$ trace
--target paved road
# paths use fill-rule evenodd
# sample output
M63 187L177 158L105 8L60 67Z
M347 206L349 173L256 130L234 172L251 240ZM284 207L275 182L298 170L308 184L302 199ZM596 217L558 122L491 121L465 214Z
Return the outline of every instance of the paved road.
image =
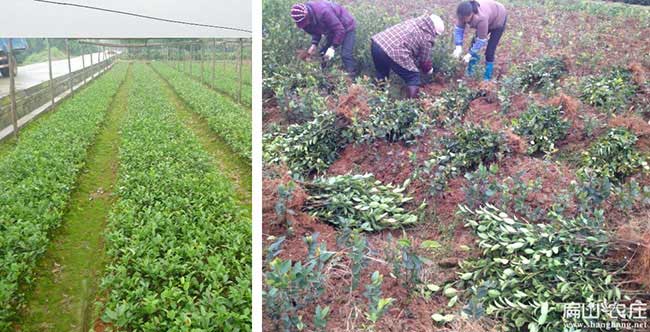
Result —
M49 68L47 60L46 62L32 64L18 67L18 74L16 77L16 90L22 90L49 80ZM53 77L58 77L68 73L68 63L67 58L63 60L57 60L52 62ZM0 77L0 98L9 94L9 77ZM71 63L72 71L76 71L82 69L82 56L71 58ZM91 54L85 54L83 60L86 66L90 66ZM93 63L97 62L99 53L92 53ZM104 56L102 53L102 60Z

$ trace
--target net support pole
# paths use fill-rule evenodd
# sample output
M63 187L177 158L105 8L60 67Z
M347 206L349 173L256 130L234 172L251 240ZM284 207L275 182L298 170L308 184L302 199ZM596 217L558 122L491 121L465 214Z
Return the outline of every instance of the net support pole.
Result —
M216 76L216 39L213 40L212 60L212 78L211 83L212 81L212 85L214 88Z
M201 46L200 50L201 64L201 82L205 83L205 79L204 64L204 44L202 41L200 45Z
M66 37L65 42L65 44L68 62L69 75L68 80L69 88L71 96L73 93L73 85L72 78L73 80L71 66L70 50L69 45L69 41Z
M193 76L193 68L192 68L194 57L193 51L194 49L193 44L190 44L190 55L189 72L190 76Z
M243 50L243 38L240 38L239 42L240 48L239 67L239 102L241 105L242 99L242 78Z
M49 85L51 97L51 105L54 106L54 104L55 94L53 81L52 64L51 48L50 39L46 37L46 41L48 49L48 58L49 78Z
M9 60L10 86L11 111L11 113L13 128L13 133L15 138L18 139L18 122L16 101L15 80L16 63L15 62L13 47L13 43L10 37L8 42Z
M83 49L86 47L82 47L82 57L81 55L82 61L82 73L84 85L86 82L86 78L85 61L85 53Z

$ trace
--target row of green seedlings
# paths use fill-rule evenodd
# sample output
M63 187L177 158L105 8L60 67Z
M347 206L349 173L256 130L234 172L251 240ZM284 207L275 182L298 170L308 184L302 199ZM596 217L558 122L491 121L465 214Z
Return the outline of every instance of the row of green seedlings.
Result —
M500 83L497 95L502 112L507 113L512 105L512 95L528 92L541 92L548 95L557 90L559 86L557 82L561 78L568 72L567 65L563 59L556 57L545 56L535 60L521 65L515 69L513 74L503 78Z
M596 210L609 198L613 198L619 210L624 211L640 203L647 205L649 187L640 187L636 179L626 180L631 176L638 174L646 174L650 172L649 160L650 156L639 151L636 145L638 137L626 128L611 128L589 146L587 150L582 153L577 172L577 182L572 184L567 193L560 198L553 210L564 212L567 208L566 202L577 202L578 212L587 214ZM485 203L490 202L505 210L505 206L490 200L491 196L497 196L507 193L501 185L487 179L498 172L498 166L493 164L489 166L480 165L476 172L464 174L471 184L468 190L466 204L471 208L475 208ZM514 175L514 183L520 183L516 190L520 195L519 203L514 208L515 212L533 221L538 220L544 215L546 211L534 210L529 210L524 201L528 194L539 191L541 184L525 185L520 179L521 175ZM538 138L552 137L554 133L564 133L565 127L560 120L556 119L539 129L540 134L526 137L542 141ZM540 147L553 147L551 140ZM535 152L534 145L530 144L529 152ZM542 117L537 123L542 124L546 122ZM530 118L524 112L522 118ZM540 110L534 106L532 110ZM533 122L532 127L538 127ZM546 110L553 111L553 107ZM541 149L547 151L551 149Z
M251 329L251 221L234 201L232 185L226 177L216 171L208 153L203 150L196 137L179 120L171 103L165 96L162 81L151 68L137 63L133 68L133 84L128 96L128 112L122 130L117 200L109 217L106 248L109 261L101 282L101 291L105 296L95 309L101 313L101 320L119 330L132 331L246 331Z
M613 67L600 74L583 77L577 85L577 95L585 104L593 106L608 114L619 113L628 109L636 94L642 88L634 81L632 72L628 68ZM522 65L516 69L512 75L504 78L501 83L497 95L503 112L507 112L512 105L512 95L525 92L541 92L548 96L561 89L557 81L568 73L567 65L563 59L555 57L543 57L534 61Z
M449 299L448 306L451 310L458 304L462 304L462 310L456 314L435 313L432 317L440 326L455 320L457 316L479 318L486 316L497 319L506 331L557 331L567 324L581 322L580 318L573 318L564 316L564 306L570 303L598 305L604 303L633 302L632 296L626 295L622 287L625 261L611 259L610 255L618 250L626 250L612 239L598 221L582 216L569 219L554 213L549 214L550 222L537 224L516 218L491 205L476 209L461 206L460 210L465 222L465 226L472 229L478 238L476 242L481 251L480 256L466 260L460 264L461 269L458 273L458 279L441 286L432 285L430 289L441 293ZM600 315L600 321L607 319L607 315Z
M47 249L50 233L60 225L77 178L84 164L88 149L93 142L101 126L112 99L126 75L127 65L117 64L114 68L83 90L63 102L51 116L42 119L23 132L14 149L6 154L0 162L0 186L2 190L0 197L0 330L9 332L17 311L23 307L24 293L34 281L34 269L38 260Z
M604 222L605 218L604 203L609 202L608 210L614 209L628 215L632 214L650 206L650 186L642 186L638 180L633 177L623 183L615 183L606 178L591 176L578 177L577 181L572 182L568 188L564 188L552 197L552 204L548 207L530 204L529 198L542 192L543 186L542 182L539 178L524 180L525 171L504 178L500 176L498 164L494 163L488 166L481 164L475 171L466 173L467 184L461 188L465 196L464 205L471 209L477 209L488 204L531 222L542 222L547 220L547 215L552 212L566 216L584 215Z
M474 202L476 206L481 206L488 202L489 198L494 195L498 197L503 209L514 210L518 215L522 215L528 220L539 220L552 221L558 214L553 211L544 211L539 208L532 208L526 204L526 199L529 193L538 192L541 188L541 184L539 180L525 183L521 180L521 174L507 180L508 184L491 183L485 188L467 187L463 189L469 202ZM486 178L487 171L485 167L479 165L479 171L465 175L471 180L478 178ZM436 314L432 316L433 320L442 324L455 319L455 315ZM452 308L459 299L456 289L445 289L444 294L450 297L450 301ZM347 201L355 201L353 194L339 193L343 190L340 188L332 193L339 195L338 197ZM430 294L439 291L441 287L434 285L427 285L423 293ZM599 218L596 212L591 222L602 223L602 211ZM413 267L422 266L415 257L408 264ZM490 173L495 175L498 169L494 163L490 168ZM581 195L589 192L583 188L578 188L581 190L575 195ZM460 160L472 160L472 154L468 157L461 157ZM523 324L521 317L516 317L517 324ZM346 215L344 208L336 212L342 215ZM530 322L526 322L531 329L535 329L535 325ZM414 280L418 274L411 271L410 275ZM545 319L537 321L535 323L544 325ZM460 150L460 156L468 153ZM483 133L478 135L475 131L476 136L487 136ZM598 206L590 205L591 210ZM473 160L480 160L479 156ZM478 172L485 173L478 176ZM466 137L461 133L460 137ZM468 149L469 152L476 149ZM409 246L401 246L406 249ZM411 280L408 276L405 280ZM646 188L646 193L650 193ZM584 218L584 216L579 216L579 218ZM353 265L353 271L356 270ZM475 308L471 310L479 310Z
M211 63L202 67L199 65L193 67L193 77L200 80L206 80L208 85L221 92L229 96L235 100L239 100L240 84L238 66L234 62L226 64L228 66L222 66L216 65L215 81L211 81L213 72ZM252 73L250 64L242 66L241 103L249 108L252 104L252 90L251 81ZM172 63L171 68L176 68Z
M274 71L273 75L265 76L263 80L263 90L265 98L272 98L290 123L300 123L312 120L316 110L326 109L326 97L333 95L340 95L346 87L345 76L340 70L333 69L327 71L323 71L318 64L309 62L300 64L300 68L286 67L281 67Z
M578 183L572 190L576 199L579 213L589 215L602 208L607 201L613 202L616 208L626 214L632 213L634 208L642 207L650 205L650 186L641 187L635 177L639 175L646 176L650 174L649 155L638 150L636 144L638 137L626 128L611 128L594 142L587 150L583 152L580 167L577 172Z
M264 297L265 305L265 315L276 330L289 331L299 331L311 328L316 331L326 331L330 308L319 304L314 308L313 303L317 303L326 290L329 266L342 264L344 260L348 259L350 271L349 291L354 302L358 300L351 294L360 291L360 282L372 254L368 241L361 231L343 227L337 239L337 245L341 250L336 252L328 251L325 243L318 244L318 232L307 236L303 239L309 250L306 259L294 261L278 258L285 237L278 238L267 248ZM433 251L441 247L437 241L423 241L418 247L406 237L394 240L390 234L387 240L390 244L383 249L384 258L391 268L391 277L402 281L400 285L410 293L424 292L424 280L422 276L423 268L433 263L427 256ZM363 286L363 302L355 303L355 307L363 308L365 320L360 321L356 311L352 320L355 328L365 331L375 331L377 324L396 299L382 296L383 275L378 271L373 271L370 275L370 282ZM307 319L304 315L310 315L312 319Z
M369 143L381 138L392 142L403 141L408 144L413 142L435 124L446 125L457 125L468 110L470 101L479 95L476 91L461 85L456 90L445 92L429 109L425 109L415 100L396 100L390 97L387 91L380 91L366 84L363 89L367 94L367 102L371 114L349 118L330 111L319 111L325 109L325 100L312 104L313 120L298 124L290 125L284 133L279 130L264 135L264 157L268 163L285 163L297 178L325 171L337 159L340 149L351 143Z
M587 104L596 107L600 110L608 114L619 113L628 109L630 104L640 87L633 81L631 71L627 69L618 67L614 67L600 75L592 75L584 78L579 87L580 99Z
M206 120L210 128L222 138L230 147L235 153L245 160L251 162L252 144L252 117L251 113L240 105L234 102L229 98L223 96L218 93L211 90L195 80L177 71L170 67L160 63L153 63L152 66L173 88L184 101L196 112Z
M264 94L268 98L272 98L290 123L300 123L311 120L315 112L326 108L326 97L334 95L341 95L347 91L348 84L345 73L335 68L329 68L324 71L317 63L309 62L305 62L284 66L278 66L271 75L265 76L263 83ZM436 43L433 53L435 75L449 78L455 74L457 61L450 56L450 46L446 43ZM366 78L359 78L356 83L369 86ZM398 88L402 84L393 84Z

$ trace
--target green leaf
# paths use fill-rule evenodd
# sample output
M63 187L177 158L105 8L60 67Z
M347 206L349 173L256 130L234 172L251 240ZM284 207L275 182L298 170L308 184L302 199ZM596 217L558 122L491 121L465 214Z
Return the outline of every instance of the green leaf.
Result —
M541 314L538 319L537 323L539 324L537 325L544 325L547 319L547 318L549 311L549 303L547 302L542 302L540 310L541 310Z

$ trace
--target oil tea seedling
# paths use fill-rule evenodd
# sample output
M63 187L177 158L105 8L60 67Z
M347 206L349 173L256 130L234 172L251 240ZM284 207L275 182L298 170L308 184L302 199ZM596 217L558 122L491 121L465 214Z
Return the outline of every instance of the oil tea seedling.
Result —
M350 250L348 255L352 263L351 270L352 274L351 291L357 288L360 278L362 271L366 265L366 256L369 252L367 239L359 229L353 230L350 239L351 241L351 245Z
M383 276L378 271L374 271L371 277L371 283L365 286L366 290L364 293L364 297L366 298L368 303L367 306L366 319L370 321L372 325L368 326L368 330L374 330L374 326L381 318L392 304L394 300L393 298L382 298L381 286L383 282Z
M308 247L308 257L303 261L283 260L275 257L269 264L269 268L265 274L266 285L265 298L266 311L276 324L281 325L283 329L290 331L293 327L304 323L297 319L297 311L316 300L321 296L324 290L324 281L326 277L324 272L325 264L333 257L334 253L328 252L325 243L318 244L318 232L304 238L305 243ZM315 316L315 325L325 323L329 309L321 309Z
M391 263L393 268L392 273L395 278L402 281L402 286L409 291L414 291L421 282L420 275L422 271L424 263L428 261L425 257L419 255L417 248L412 243L409 239L405 237L393 242L393 236L389 234L387 240L391 245L384 250L387 261Z
M504 138L499 134L485 128L475 125L468 125L457 128L452 136L443 137L439 142L440 148L431 154L431 158L424 164L424 172L432 175L432 181L431 188L432 192L440 192L445 188L447 182L450 178L472 170L482 163L487 164L503 156L507 151Z
M589 76L584 79L580 88L581 92L580 98L587 104L598 107L607 113L616 112L624 110L637 90L638 87L633 83L632 75L627 69L619 68L613 68L607 74L599 76Z
M567 72L566 65L562 59L554 57L543 57L525 64L518 69L515 75L517 76L522 91L528 89L550 91L556 88L555 82Z
M358 143L371 142L377 139L385 139L391 142L402 140L408 142L412 141L423 134L430 125L431 119L427 112L423 111L418 102L410 99L402 100L396 100L389 97L387 93L378 92L371 95L368 102L371 111L368 118L358 122L351 126L350 131L354 132Z
M265 161L272 163L284 162L297 177L304 177L314 172L318 173L324 171L337 158L339 149L346 145L348 141L343 128L338 124L336 114L328 111L317 115L312 121L302 124L289 126L286 133L281 133L275 136L265 135L265 149L264 153Z
M588 150L583 152L582 159L582 168L578 170L578 176L584 179L587 175L598 177L604 177L615 183L619 182L628 176L639 170L646 172L650 171L647 157L639 153L635 147L635 145L638 139L636 135L624 128L612 128L595 142L590 146Z
M528 139L528 153L533 154L540 152L545 154L549 154L556 151L555 143L563 139L567 136L570 125L568 120L565 120L562 116L562 107L540 106L533 104L512 123L515 133Z
M466 225L476 232L478 245L483 251L480 257L464 261L461 265L460 279L455 283L464 290L458 293L469 300L464 310L466 315L481 311L492 317L500 317L509 329L518 330L526 328L530 331L556 331L564 325L562 304L568 302L592 302L597 303L617 301L622 298L621 290L615 283L621 263L607 261L608 250L612 247L606 232L587 218L566 219L553 213L548 217L553 221L549 224L532 224L509 215L490 205L473 211L461 205L461 212L465 219Z
M457 88L444 91L438 99L434 103L433 108L431 111L434 116L440 116L444 118L443 122L445 126L456 126L463 118L468 109L471 102L474 99L479 95L479 91L466 87L461 82Z
M363 175L344 175L325 178L319 178L310 183L304 183L310 195L304 208L317 218L343 228L357 228L367 231L375 231L385 229L394 229L406 227L416 224L418 220L417 215L408 211L404 205L413 199L402 194L405 188L382 183L376 180L372 174Z

